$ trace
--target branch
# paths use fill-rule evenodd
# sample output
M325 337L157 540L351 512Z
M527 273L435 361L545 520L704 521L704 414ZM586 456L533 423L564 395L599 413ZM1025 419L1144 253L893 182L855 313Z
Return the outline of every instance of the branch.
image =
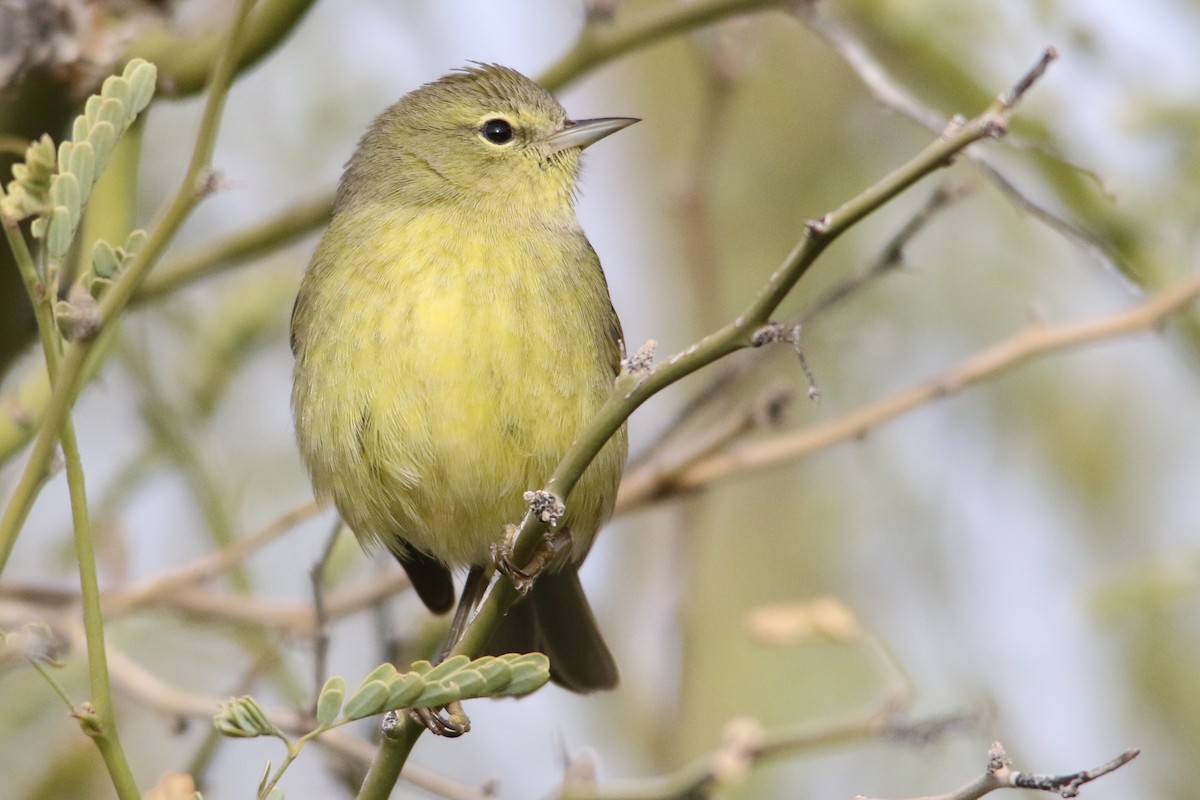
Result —
M820 219L807 222L803 237L780 267L769 278L756 297L734 321L652 369L623 370L608 401L573 444L543 488L546 493L566 500L594 456L642 403L662 389L733 352L760 344L759 331L824 249L855 224L924 177L953 162L956 156L975 142L1004 135L1012 109L1057 55L1053 49L1046 49L1031 70L1013 88L997 97L981 114L967 122L956 118L940 136L911 160L862 193ZM424 727L404 716L399 724L385 732L383 743L359 794L360 800L387 798L402 766ZM517 600L517 593L510 579L496 580L450 655L481 653L506 610ZM549 527L530 509L518 529L512 553L513 564L526 564Z
M994 742L990 748L987 772L975 780L952 792L915 800L975 800L997 789L1010 788L1023 788L1057 793L1064 798L1077 797L1081 786L1114 771L1134 759L1141 752L1136 749L1128 750L1103 765L1088 770L1062 775L1041 775L1024 773L1011 769L1011 761L1000 742ZM870 800L860 796L855 800Z
M629 782L622 786L599 787L579 783L565 784L557 800L690 800L709 797L715 789L737 783L745 777L750 768L776 758L816 749L839 746L876 738L885 738L903 742L924 743L968 723L978 722L975 711L912 722L898 719L894 713L877 713L851 723L815 728L808 724L766 732L756 720L742 717L730 720L723 731L721 745L714 751L700 757L671 774L653 779Z
M583 73L626 53L663 39L714 23L726 17L784 5L784 0L698 0L694 2L678 2L664 10L655 9L630 19L610 19L605 15L597 15L589 18L572 48L542 74L538 82L553 93Z
M319 623L310 603L268 601L185 583L177 586L160 585L156 579L152 584L155 590L152 595L137 594L127 601L122 592L103 597L105 615L111 617L136 610L153 601L156 606L217 621L276 631L292 636L311 638L317 634ZM368 581L342 588L325 599L325 619L332 621L372 607L412 585L402 571L396 569L382 573ZM79 603L80 597L76 591L8 582L0 585L0 598L25 602L43 607L68 606Z
M182 255L165 263L146 279L133 298L134 305L154 300L206 277L240 265L285 245L325 224L330 218L333 201L332 193L294 206L263 222L230 235L225 239Z
M165 596L171 595L200 581L241 565L250 555L301 523L316 515L321 510L316 502L310 502L284 514L257 532L237 539L231 545L175 569L164 571L139 586L107 593L104 599L105 614L118 615L150 604Z
M993 377L1038 356L1131 333L1152 331L1166 318L1200 298L1200 275L1180 282L1128 310L1087 322L1051 327L1035 325L957 365L936 378L827 421L792 433L697 460L679 460L672 468L650 465L627 474L620 488L616 509L621 514L674 494L695 491L727 477L789 461L845 441L860 438L870 430L933 401L951 396L974 384Z
M942 125L939 114L921 103L885 70L880 63L849 31L821 12L815 0L797 0L792 6L793 13L827 42L858 77L868 91L882 106L907 118L936 134ZM1121 268L1100 242L1083 230L1027 197L987 158L977 151L969 149L965 155L991 183L1017 207L1081 247L1093 257L1123 275Z
M226 30L216 30L202 34L182 34L165 27L158 27L145 33L133 42L124 57L125 61L140 57L156 64L159 70L159 90L165 95L181 97L200 92L216 71L215 65L226 43ZM240 74L274 49L295 27L313 4L315 0L261 0L249 18L238 52L235 74Z

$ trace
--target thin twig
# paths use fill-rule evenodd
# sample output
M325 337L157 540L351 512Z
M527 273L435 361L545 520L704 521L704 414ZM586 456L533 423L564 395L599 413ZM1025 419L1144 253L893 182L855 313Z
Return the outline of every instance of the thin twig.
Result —
M1128 310L1086 322L1050 327L1035 325L975 355L933 379L827 421L795 432L715 455L674 471L641 469L627 474L618 497L617 512L628 512L671 492L692 492L726 477L791 461L832 445L860 437L882 424L926 404L941 399L1041 355L1128 334L1153 330L1167 317L1200 298L1200 276L1182 281Z
M255 533L237 539L230 545L214 553L206 555L180 567L158 573L154 578L138 586L109 592L104 598L104 609L107 614L118 615L152 604L191 585L241 565L252 554L322 511L317 503L310 502L283 514Z
M234 233L223 239L166 261L149 276L135 295L132 302L136 305L158 299L202 279L245 263L282 247L323 225L330 217L333 201L332 194L326 194L312 200L293 206L258 224Z
M339 517L333 526L321 555L310 571L310 579L313 599L314 639L314 690L319 694L327 679L327 663L330 635L325 583L327 566L339 537L343 524ZM313 704L314 715L318 696L314 693Z
M551 91L556 91L581 74L624 54L662 39L709 25L727 17L784 5L783 0L695 0L691 2L677 2L666 7L636 12L626 18L619 13L612 18L605 17L589 19L573 47L541 75L539 83Z
M125 59L141 57L158 65L160 89L165 95L184 96L197 93L213 78L215 62L227 43L225 31L217 30L197 35L189 32L184 34L164 25L144 32L131 43ZM259 0L246 25L235 69L240 73L269 53L293 31L315 0Z
M1078 796L1080 787L1117 769L1134 759L1141 752L1136 749L1128 750L1101 766L1088 770L1062 775L1042 775L1022 773L1011 768L1011 761L1000 742L994 742L989 751L987 771L978 778L954 791L911 800L975 800L997 789L1010 788L1022 788L1053 792L1065 798ZM855 800L870 800L860 796Z
M884 736L900 741L923 741L904 734L910 728L928 734L932 731L950 732L965 724L976 724L979 716L973 711L926 720L908 721L888 709L848 723L829 725L801 725L766 731L754 720L746 718L734 719L727 724L719 747L670 774L655 778L602 786L572 784L564 785L557 800L688 800L710 796L716 788L739 782L750 768L773 759L813 750L841 746Z
M818 299L801 317L801 323L806 324L863 288L904 266L906 248L934 219L939 213L969 193L970 185L964 184L957 187L938 186L921 207L909 219L886 244L878 257L866 271L836 285Z
M674 494L671 485L675 475L704 458L717 455L717 448L710 446L691 449L686 455L674 457L668 465L658 459L680 433L705 410L725 397L729 390L741 385L740 380L755 363L750 359L744 359L736 363L725 366L709 384L690 398L648 444L627 463L624 483L635 487L648 482L658 484L655 496L659 498ZM801 324L808 323L860 290L903 266L905 249L933 220L937 214L968 194L970 187L964 184L956 187L939 186L884 247L879 256L866 271L834 286L817 300L801 317ZM724 444L732 444L738 439L730 438ZM623 508L622 501L618 499L618 509ZM623 487L623 492L635 491Z
M821 11L815 1L801 0L792 4L793 13L816 33L826 40L859 78L863 85L882 106L906 117L936 134L943 124L941 115L922 104L884 69L882 65L854 35ZM1122 275L1113 257L1099 241L1077 226L1034 201L1019 190L990 159L975 149L967 149L965 157L1017 207L1056 232L1073 241L1092 257ZM1030 73L1031 83L1025 86L1016 86L1011 92L1018 99L1039 76Z

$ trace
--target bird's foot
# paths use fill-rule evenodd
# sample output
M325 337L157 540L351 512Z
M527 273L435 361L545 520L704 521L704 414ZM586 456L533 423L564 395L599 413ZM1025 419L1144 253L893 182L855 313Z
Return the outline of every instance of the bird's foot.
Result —
M491 555L498 571L509 577L516 589L523 595L528 594L541 571L552 558L565 547L569 546L571 542L570 530L566 528L549 530L528 562L522 566L518 566L512 561L515 539L518 529L515 525L507 525L503 541L491 546Z
M414 708L407 711L408 715L416 722L422 725L432 733L436 735L448 738L456 738L470 731L471 726L469 717L464 713L460 702L456 701L449 704L442 709L430 708Z

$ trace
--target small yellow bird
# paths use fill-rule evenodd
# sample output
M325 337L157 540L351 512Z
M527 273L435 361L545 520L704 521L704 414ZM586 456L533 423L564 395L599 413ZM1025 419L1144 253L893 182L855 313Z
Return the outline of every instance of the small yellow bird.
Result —
M469 567L476 579L487 573L493 544L526 512L523 493L543 486L561 457L608 397L619 368L621 330L601 266L575 215L574 199L582 149L638 120L617 118L571 121L552 95L511 68L479 64L451 73L410 93L375 120L349 162L338 190L333 217L303 278L292 318L292 348L296 358L292 399L298 443L318 496L331 498L362 544L382 543L397 557L427 607L442 614L455 604L451 569ZM541 651L549 657L554 681L579 693L616 686L619 674L581 589L576 570L613 506L627 450L624 428L601 450L571 495L558 529L568 531L570 545L555 555L527 598L511 609L491 643L490 652Z

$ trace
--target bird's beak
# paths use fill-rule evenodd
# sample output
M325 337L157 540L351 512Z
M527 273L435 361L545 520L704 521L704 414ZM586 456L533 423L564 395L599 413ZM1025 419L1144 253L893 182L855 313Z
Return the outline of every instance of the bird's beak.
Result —
M574 121L568 120L562 129L550 136L546 141L550 154L573 148L581 150L610 135L639 121L637 118L613 117Z

